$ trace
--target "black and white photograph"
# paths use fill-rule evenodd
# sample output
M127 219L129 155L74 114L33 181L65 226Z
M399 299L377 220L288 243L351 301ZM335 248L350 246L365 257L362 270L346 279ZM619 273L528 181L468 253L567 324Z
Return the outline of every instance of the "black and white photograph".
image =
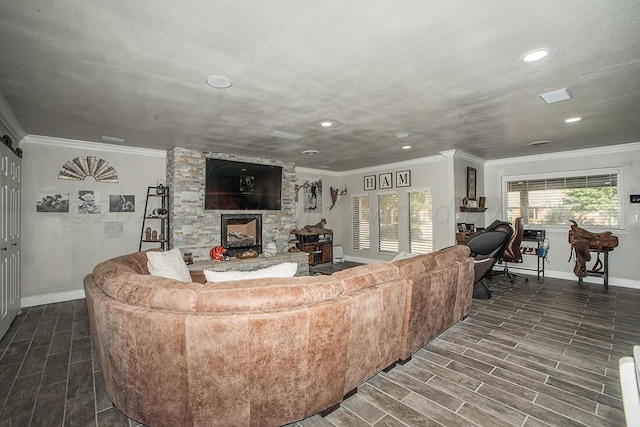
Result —
M100 214L100 194L92 190L79 190L78 195L79 202L78 209L78 214Z
M135 212L135 195L109 195L109 202L110 212Z
M322 180L312 181L306 180L304 184L305 191L304 206L304 212L322 212Z
M49 194L45 193L37 193L36 199L36 212L69 212L69 193L53 193Z

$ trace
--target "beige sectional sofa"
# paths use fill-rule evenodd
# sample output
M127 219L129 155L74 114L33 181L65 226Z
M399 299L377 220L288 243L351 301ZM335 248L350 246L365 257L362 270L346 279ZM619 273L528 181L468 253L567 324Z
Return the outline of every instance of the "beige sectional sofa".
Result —
M382 262L343 270L332 275L235 281L216 284L186 283L149 275L145 251L123 256L98 264L84 282L96 355L102 369L109 397L120 410L130 417L151 426L274 426L294 422L339 404L345 395L381 370L398 361L404 361L433 338L467 315L470 309L473 280L473 263L466 246L455 246L435 253L392 262Z

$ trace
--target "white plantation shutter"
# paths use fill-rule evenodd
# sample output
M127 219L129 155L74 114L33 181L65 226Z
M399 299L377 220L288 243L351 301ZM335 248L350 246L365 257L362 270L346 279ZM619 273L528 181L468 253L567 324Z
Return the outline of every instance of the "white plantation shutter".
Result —
M429 253L433 251L433 234L432 211L432 199L431 190L425 191L409 192L409 249L411 254L425 253Z
M569 225L571 220L575 220L581 225L609 227L620 227L620 201L618 188L619 170L601 171L596 173L562 177L546 177L539 175L532 179L505 178L505 186L506 216L508 221L513 222L515 218L521 216L524 224L559 225Z
M352 198L353 212L352 222L353 248L355 250L370 250L370 219L369 196L357 196Z
M378 213L379 249L380 252L385 252L398 253L398 194L385 194L378 196Z

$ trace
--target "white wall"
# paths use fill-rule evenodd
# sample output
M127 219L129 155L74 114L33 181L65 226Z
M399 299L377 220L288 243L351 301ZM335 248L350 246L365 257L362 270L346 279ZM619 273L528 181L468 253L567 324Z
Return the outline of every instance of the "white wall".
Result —
M397 193L400 197L400 210L406 210L407 206L403 204L406 199L403 195L410 191L431 189L432 193L434 229L434 251L455 243L454 184L449 185L454 179L453 159L442 155L405 162L347 172L322 175L322 171L313 170L314 174L297 172L297 178L318 177L323 178L323 187L327 187L325 198L324 214L311 217L302 215L300 206L298 206L298 219L301 227L308 223L314 223L321 217L327 217L328 224L334 229L334 244L342 244L346 259L367 262L391 259L393 255L379 253L377 249L377 236L372 234L371 251L353 251L352 246L352 237L351 222L353 212L351 198L360 195L370 195L372 222L376 222L377 201L376 196L382 193ZM381 190L377 184L375 190L364 190L364 176L392 173L393 179L393 188ZM334 186L341 188L347 187L348 193L332 210L328 211L331 201L328 190L328 182L335 182ZM411 171L411 186L397 188L395 180L396 172ZM400 234L401 250L409 250L401 246L408 240ZM400 231L408 228L405 220L399 223ZM464 178L456 176L456 180Z
M454 173L455 177L455 203L454 207L456 211L456 223L470 223L475 225L475 227L485 227L485 214L474 212L460 212L460 207L467 193L467 167L475 168L477 172L476 183L476 201L478 196L485 196L484 181L484 160L472 157L465 154L458 154L458 156L454 155L455 163ZM493 205L486 205L488 211L499 212L501 207Z
M609 256L610 272L610 285L640 288L640 262L638 262L638 249L640 245L640 204L629 204L629 194L640 194L640 142L596 149L588 149L576 151L499 160L486 162L484 170L487 205L491 207L502 207L502 177L533 174L622 167L621 188L624 226L619 230L611 230L619 239L619 246ZM576 279L573 273L574 261L568 262L570 254L570 246L568 242L568 227L556 227L544 226L550 245L550 250L546 272L547 276L570 279ZM490 223L494 220L503 218L502 209L488 209L485 219L486 223ZM589 277L585 280L596 283L602 283L602 279Z
M312 182L322 180L322 199L318 203L318 208L312 212L305 212L304 209L306 193L304 188L300 188L298 192L298 201L296 205L296 227L301 228L307 225L313 225L319 223L324 217L327 221L326 228L333 230L334 233L334 244L341 244L335 240L341 235L344 224L344 219L341 213L340 207L346 203L348 195L342 197L341 201L331 209L332 202L330 192L331 187L337 188L341 183L337 174L320 170L296 167L296 185L303 185L305 181Z
M165 152L36 136L28 136L21 141L20 146L23 150L22 223L22 305L27 306L84 297L83 279L98 263L110 258L138 250L147 186L156 185L157 179L165 179ZM58 174L65 162L79 156L93 156L107 161L117 170L119 183L100 183L89 177L82 181L59 180ZM50 213L36 212L37 193L60 193L70 193L70 213ZM78 213L78 190L93 190L101 194L101 213L89 215ZM135 213L109 213L108 197L113 194L135 195L136 206Z

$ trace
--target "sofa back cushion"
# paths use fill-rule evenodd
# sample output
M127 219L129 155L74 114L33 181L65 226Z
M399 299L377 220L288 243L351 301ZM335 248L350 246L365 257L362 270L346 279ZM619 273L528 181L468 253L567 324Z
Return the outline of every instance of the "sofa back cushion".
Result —
M378 284L385 283L390 281L397 280L399 276L398 269L395 265L389 262L378 262L380 263L368 264L359 266L343 270L332 274L333 278L341 282L344 290L344 294L349 294L365 288L372 287Z
M194 312L263 311L316 303L322 301L334 299L342 293L342 284L330 276L312 276L277 278L268 278L234 281L212 284L206 284L187 282L141 273L146 267L146 254L143 258L137 253L112 259L99 264L94 268L93 277L98 288L111 297L128 305L179 311Z
M230 281L218 284L208 283L198 294L197 311L212 312L245 311L254 311L271 310L302 305L307 305L336 298L342 293L342 285L330 276L303 276L301 277L273 278L252 279L236 281Z
M445 248L440 250L434 253L435 260L438 266L450 265L461 259L466 258L470 256L470 250L468 246L464 245L458 245Z

